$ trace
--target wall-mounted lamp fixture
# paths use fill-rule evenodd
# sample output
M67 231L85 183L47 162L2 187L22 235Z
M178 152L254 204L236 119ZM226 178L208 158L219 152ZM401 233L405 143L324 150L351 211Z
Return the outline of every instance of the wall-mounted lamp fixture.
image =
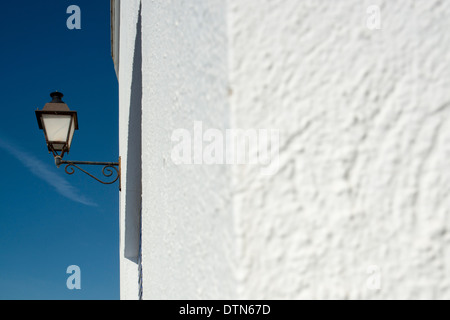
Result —
M119 180L119 188L120 190L121 167L120 156L118 162L99 162L77 161L62 161L65 154L69 154L75 130L78 130L78 119L76 111L71 111L67 105L62 100L63 94L59 92L54 92L50 94L53 100L45 105L42 110L36 110L36 115L39 127L44 133L49 153L54 155L55 163L58 168L62 165L66 165L65 172L70 175L74 174L76 168L85 173L102 184L112 184ZM102 173L105 177L113 179L109 182L100 180L80 167L78 165L88 165L103 166Z

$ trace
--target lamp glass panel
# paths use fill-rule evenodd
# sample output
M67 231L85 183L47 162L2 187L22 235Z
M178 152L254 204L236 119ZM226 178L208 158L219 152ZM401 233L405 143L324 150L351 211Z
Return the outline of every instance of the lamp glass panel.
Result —
M57 115L43 114L42 119L43 125L46 132L48 141L49 143L56 142L66 142L68 136L70 124L72 117L71 115Z
M69 135L68 143L69 149L70 149L74 133L75 129L75 119L73 116L71 122L72 122Z

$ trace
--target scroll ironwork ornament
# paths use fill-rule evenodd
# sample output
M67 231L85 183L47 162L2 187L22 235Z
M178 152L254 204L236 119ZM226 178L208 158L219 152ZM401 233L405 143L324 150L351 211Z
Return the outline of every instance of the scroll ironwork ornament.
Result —
M99 162L77 161L62 161L61 157L56 157L55 160L56 166L59 167L62 165L65 165L65 171L68 175L72 175L77 171L74 169L77 169L99 182L106 185L110 185L113 184L119 180L120 184L121 170L121 160L119 156L119 162ZM86 165L103 166L102 173L105 178L111 178L111 181L106 181L101 179L97 177L80 167L80 165ZM121 189L120 185L118 189Z

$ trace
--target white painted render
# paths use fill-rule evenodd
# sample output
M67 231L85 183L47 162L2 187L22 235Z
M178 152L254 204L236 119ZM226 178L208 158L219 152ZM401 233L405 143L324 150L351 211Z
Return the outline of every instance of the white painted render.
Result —
M132 105L141 107L140 101L132 103L132 99L133 93L142 88L142 84L132 80L135 76L133 72L136 38L136 29L138 18L139 3L136 1L120 2L120 26L118 32L120 32L120 46L119 51L120 61L120 65L119 69L124 72L118 72L119 88L119 150L121 158L121 182L120 205L120 291L121 299L137 299L138 295L138 271L136 265L138 253L139 231L138 215L140 208L140 203L136 198L136 190L140 190L141 183L140 179L129 177L128 169L141 167L140 159L140 155L129 154L129 150L132 150L133 142L132 128L140 127L139 123L134 118L130 116ZM117 28L119 23L115 23Z
M450 154L450 33L450 3L446 1L380 0L209 0L195 1L120 1L120 148L122 162L121 229L121 298L135 300L138 296L137 260L140 196L142 190L142 258L144 299L450 299L450 172L447 168ZM279 169L275 175L264 176L256 165L176 165L171 158L173 132L181 127L191 131L196 121L201 121L204 127L225 130L231 128L280 130ZM379 25L372 19L379 8Z

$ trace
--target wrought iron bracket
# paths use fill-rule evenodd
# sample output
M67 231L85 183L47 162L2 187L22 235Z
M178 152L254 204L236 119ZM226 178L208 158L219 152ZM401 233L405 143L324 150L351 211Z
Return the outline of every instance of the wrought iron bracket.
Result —
M121 191L121 156L118 162L100 162L78 161L63 161L60 156L55 156L55 163L58 168L62 165L65 165L65 172L69 175L73 175L75 172L75 168L86 174L97 181L103 184L108 185L114 184L115 182L119 181L119 191ZM81 165L96 166L103 166L102 173L104 177L113 179L110 181L105 181L101 180L85 170L79 166Z

